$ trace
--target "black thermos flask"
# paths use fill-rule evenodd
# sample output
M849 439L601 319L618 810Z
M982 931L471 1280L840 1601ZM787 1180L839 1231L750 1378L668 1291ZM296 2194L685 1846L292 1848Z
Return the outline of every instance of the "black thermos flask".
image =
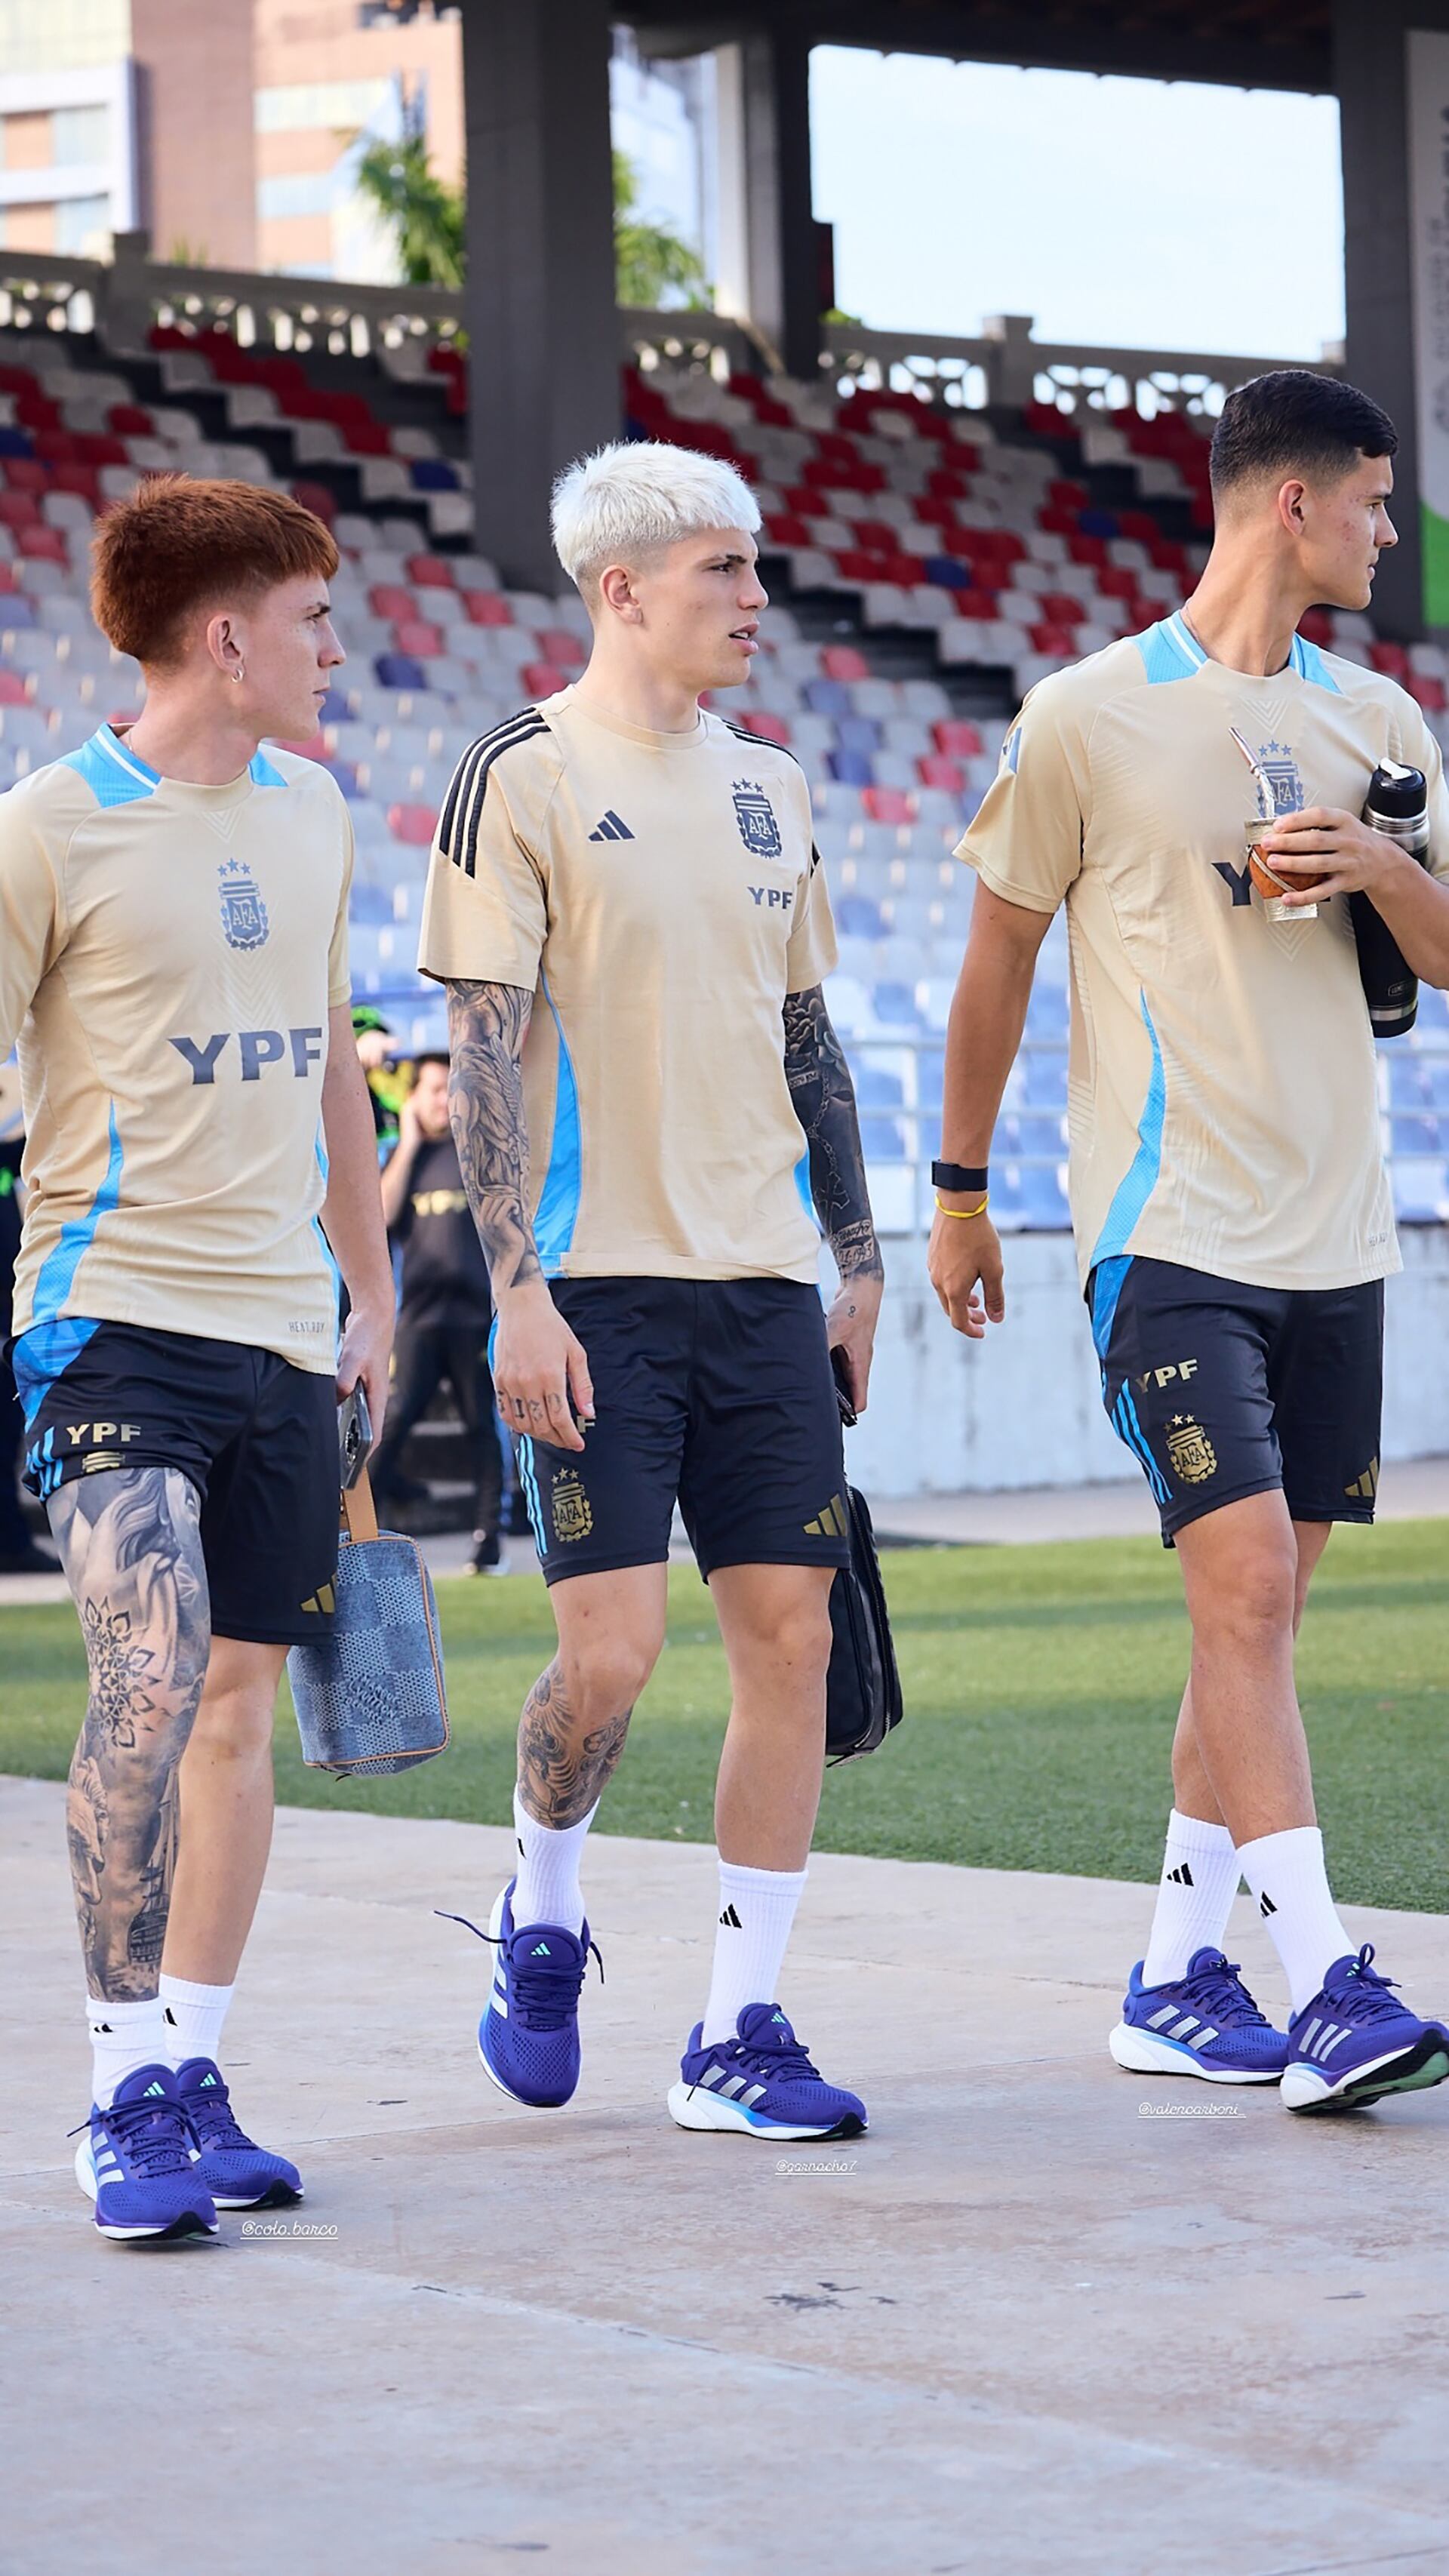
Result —
M1414 1025L1418 1003L1418 980L1407 965L1391 931L1366 893L1356 892L1348 897L1361 977L1375 1038L1404 1034ZM1429 837L1426 778L1421 770L1386 760L1374 769L1363 811L1364 822L1391 837L1423 865L1427 860Z

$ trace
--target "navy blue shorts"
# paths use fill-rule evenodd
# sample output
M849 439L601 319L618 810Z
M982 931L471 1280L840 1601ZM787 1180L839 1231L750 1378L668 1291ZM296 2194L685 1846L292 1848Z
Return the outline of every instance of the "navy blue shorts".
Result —
M1167 1545L1175 1531L1225 1504L1281 1488L1293 1520L1371 1523L1379 1470L1384 1300L1382 1280L1325 1290L1280 1290L1251 1287L1159 1260L1130 1257L1106 1261L1091 1273L1086 1290L1108 1418L1149 1479Z
M730 1565L772 1563L838 1567L850 1561L841 1427L820 1297L810 1284L777 1279L706 1281L648 1278L601 1278L550 1282L554 1301L585 1348L594 1387L596 1417L581 1454L526 1437L519 1442L520 1477L546 1582L666 1561L676 1498L703 1577Z
M250 1642L288 1644L314 1641L331 1627L341 1490L334 1377L302 1371L275 1353L234 1343L102 1321L54 1377L41 1373L29 1334L12 1345L11 1358L27 1423L23 1482L43 1499L80 1476L139 1467L177 1468L196 1488L214 1634Z

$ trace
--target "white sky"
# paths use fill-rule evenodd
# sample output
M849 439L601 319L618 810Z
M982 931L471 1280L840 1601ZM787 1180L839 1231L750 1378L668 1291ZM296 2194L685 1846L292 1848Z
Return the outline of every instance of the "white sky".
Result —
M811 60L815 214L834 225L837 301L871 326L970 336L988 312L1032 315L1039 339L1290 358L1313 357L1344 333L1342 201L1337 104L1333 99L873 54L856 49L816 48Z

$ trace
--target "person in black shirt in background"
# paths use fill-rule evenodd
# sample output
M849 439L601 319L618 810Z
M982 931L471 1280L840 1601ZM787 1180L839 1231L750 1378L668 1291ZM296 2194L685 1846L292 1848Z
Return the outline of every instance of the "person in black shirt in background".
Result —
M21 1240L19 1185L23 1142L19 1129L19 1082L14 1068L0 1069L0 1574L60 1573L59 1559L37 1543L24 1516L17 1477L24 1424L14 1379L5 1354L10 1332L13 1271Z
M502 1563L499 1530L502 1460L488 1360L491 1299L485 1258L465 1194L448 1112L448 1058L439 1052L416 1059L413 1086L401 1108L398 1145L381 1178L383 1208L391 1241L403 1248L402 1287L393 1358L393 1387L384 1436L373 1465L372 1483L383 1511L408 1435L446 1379L471 1444L475 1487L472 1571L497 1571Z

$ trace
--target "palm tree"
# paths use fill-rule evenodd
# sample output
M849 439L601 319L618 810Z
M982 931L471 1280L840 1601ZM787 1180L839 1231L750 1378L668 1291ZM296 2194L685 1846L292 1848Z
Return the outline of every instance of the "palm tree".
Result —
M413 131L395 143L376 141L365 151L358 166L357 186L392 231L405 283L460 288L465 270L465 191L440 179L431 167L425 136ZM628 155L616 149L613 154L614 230L617 299L621 305L650 309L668 305L707 310L712 299L701 260L693 249L664 226L639 216L639 177Z
M414 285L462 286L464 271L465 196L461 187L452 187L432 172L425 136L414 131L395 143L380 141L371 144L358 165L357 186L393 231L404 282Z

